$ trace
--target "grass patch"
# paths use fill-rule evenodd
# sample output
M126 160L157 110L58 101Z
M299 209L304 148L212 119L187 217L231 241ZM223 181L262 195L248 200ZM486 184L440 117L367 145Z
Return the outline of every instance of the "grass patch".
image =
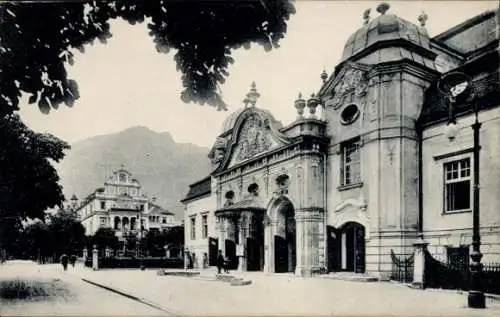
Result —
M0 299L9 300L15 300L19 299L23 300L30 299L34 300L45 299L56 296L63 296L68 295L68 290L60 279L44 280L36 280L14 279L12 280L0 280Z

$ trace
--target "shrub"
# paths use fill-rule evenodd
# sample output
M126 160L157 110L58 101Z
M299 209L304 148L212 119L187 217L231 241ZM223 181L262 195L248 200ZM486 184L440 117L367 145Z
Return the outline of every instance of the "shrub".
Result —
M0 298L9 300L20 299L45 298L50 296L54 296L67 293L67 290L59 285L57 285L59 281L57 279L49 281L14 279L16 280L4 280L0 281Z
M99 258L99 262L98 264L100 269L113 268L140 268L141 260L136 258L119 258ZM142 264L147 268L183 268L184 264L183 259L171 258L172 259L160 258L153 258L142 258ZM87 259L84 266L92 267L92 259Z

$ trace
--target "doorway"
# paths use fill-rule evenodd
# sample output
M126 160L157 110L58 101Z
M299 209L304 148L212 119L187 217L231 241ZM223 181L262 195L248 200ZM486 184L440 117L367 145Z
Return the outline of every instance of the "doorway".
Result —
M341 227L341 270L359 273L365 273L365 228L361 224L354 222L349 222Z
M208 242L209 243L208 248L209 252L208 256L209 266L215 266L217 265L218 247L218 238L209 237Z
M238 259L236 255L236 244L233 240L226 239L225 242L225 255L229 260L229 266L228 266L230 270L234 270L237 269L238 265Z
M280 273L294 272L296 265L296 236L295 215L292 203L287 198L281 197L276 208L277 225L274 237L274 250L275 272Z
M331 226L327 226L327 257L328 271L332 272L341 271L341 231Z

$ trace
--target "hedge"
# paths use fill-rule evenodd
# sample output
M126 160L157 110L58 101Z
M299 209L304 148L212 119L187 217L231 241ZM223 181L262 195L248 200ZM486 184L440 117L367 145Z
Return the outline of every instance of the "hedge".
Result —
M184 263L183 259L173 258L145 258L141 260L136 258L121 258L111 257L109 258L99 258L98 263L99 269L114 268L140 268L142 261L142 265L147 268L184 268ZM88 258L85 263L85 266L92 267L92 259Z

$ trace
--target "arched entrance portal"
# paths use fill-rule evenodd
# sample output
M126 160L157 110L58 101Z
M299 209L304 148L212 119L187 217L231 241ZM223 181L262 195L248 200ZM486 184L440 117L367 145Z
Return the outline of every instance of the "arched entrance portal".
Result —
M280 197L273 204L270 216L274 242L274 272L278 273L291 272L295 272L296 260L296 237L295 214L293 204L285 197Z
M365 273L365 227L356 222L347 222L338 229L328 226L327 231L328 266L329 271L347 271L359 273Z

